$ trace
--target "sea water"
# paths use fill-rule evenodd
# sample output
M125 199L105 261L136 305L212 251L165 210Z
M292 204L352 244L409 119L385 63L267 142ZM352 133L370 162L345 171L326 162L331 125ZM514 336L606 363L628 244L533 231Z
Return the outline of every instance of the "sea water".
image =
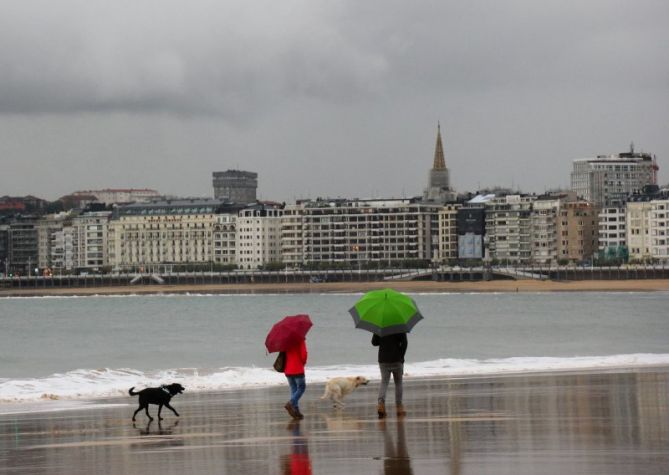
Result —
M285 383L283 375L272 370L273 355L268 355L263 344L269 328L284 315L309 313L314 324L307 337L309 356L307 379L312 382L324 381L333 376L360 375L378 379L375 348L370 345L371 334L355 328L348 310L362 294L332 294L169 295L8 298L0 299L0 406L45 399L67 401L126 395L129 387L155 386L164 382L179 381L191 391L236 388ZM435 293L411 294L425 317L410 333L405 369L407 376L455 376L601 368L622 368L669 364L669 292L644 293L571 292L567 293Z

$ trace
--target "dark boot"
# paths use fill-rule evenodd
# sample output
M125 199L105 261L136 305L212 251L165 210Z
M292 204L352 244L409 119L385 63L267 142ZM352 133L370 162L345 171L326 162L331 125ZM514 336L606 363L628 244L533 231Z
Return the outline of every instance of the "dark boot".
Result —
M288 401L284 406L287 411L290 415L292 417L295 419L298 419L297 413L294 407L290 401Z
M406 416L406 412L402 403L398 404L396 409L398 418L399 417L403 417Z
M300 420L305 418L304 417L304 416L299 409L298 407L296 410L295 408L296 415L295 417Z
M386 417L386 413L385 404L383 400L379 400L377 407L377 410L379 419L385 418Z

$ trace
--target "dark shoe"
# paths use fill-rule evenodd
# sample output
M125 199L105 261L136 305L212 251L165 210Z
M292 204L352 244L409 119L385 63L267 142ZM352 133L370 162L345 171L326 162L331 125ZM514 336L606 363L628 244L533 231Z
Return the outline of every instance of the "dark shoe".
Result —
M402 417L406 416L406 412L404 409L403 404L398 404L396 409L397 415L398 417Z
M300 420L303 419L304 419L304 415L300 412L299 408L295 410L296 414L296 416L295 417Z
M298 417L295 409L291 402L290 401L286 403L284 407L290 415L292 417L295 419L296 419L300 418Z
M385 418L386 416L386 412L385 405L384 401L379 401L377 406L377 410L379 419Z

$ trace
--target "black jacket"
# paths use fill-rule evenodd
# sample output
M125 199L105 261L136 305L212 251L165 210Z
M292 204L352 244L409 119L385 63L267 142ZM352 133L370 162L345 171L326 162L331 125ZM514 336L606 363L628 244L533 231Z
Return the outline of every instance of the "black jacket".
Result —
M379 346L378 357L378 363L395 363L399 362L404 363L404 358L408 344L406 333L401 333L380 337L375 334L372 339L372 346Z

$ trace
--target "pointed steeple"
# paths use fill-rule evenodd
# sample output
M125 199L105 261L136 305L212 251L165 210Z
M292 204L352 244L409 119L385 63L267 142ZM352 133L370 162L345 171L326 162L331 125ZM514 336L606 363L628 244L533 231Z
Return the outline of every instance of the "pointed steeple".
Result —
M441 137L440 128L440 124L438 121L438 130L435 151L434 158L433 169L437 170L441 170L446 169L444 154Z

